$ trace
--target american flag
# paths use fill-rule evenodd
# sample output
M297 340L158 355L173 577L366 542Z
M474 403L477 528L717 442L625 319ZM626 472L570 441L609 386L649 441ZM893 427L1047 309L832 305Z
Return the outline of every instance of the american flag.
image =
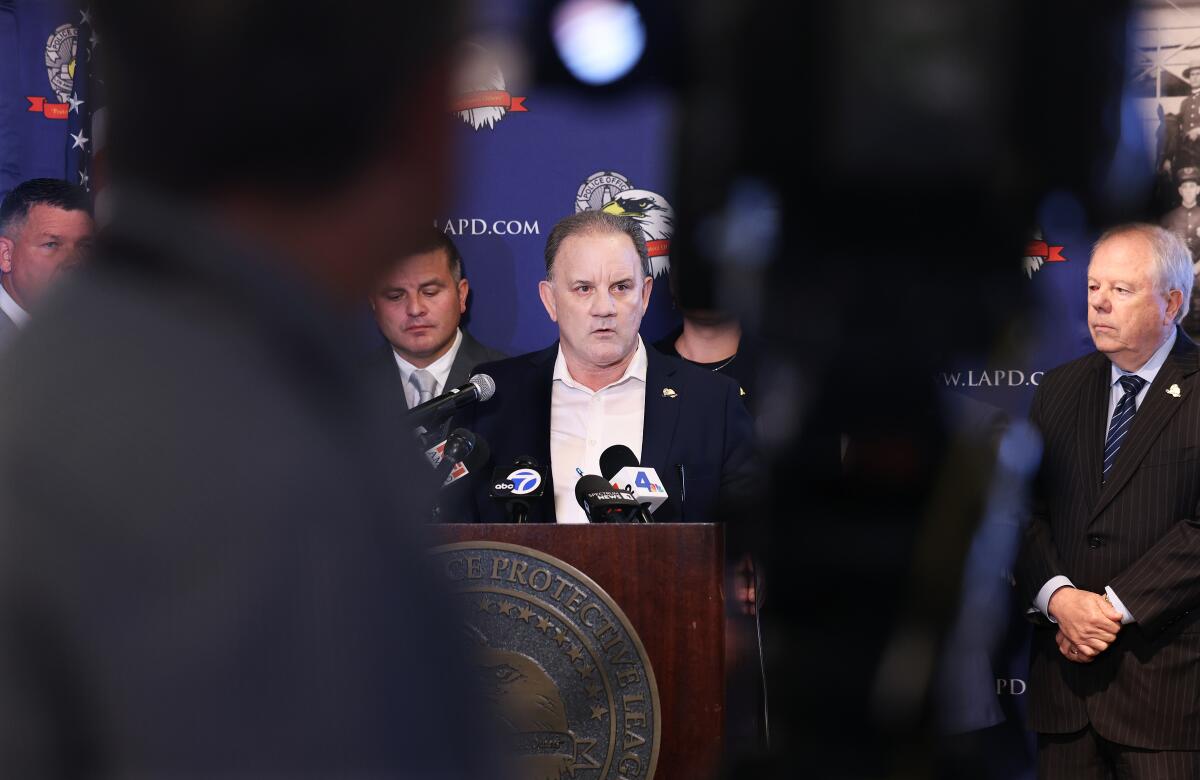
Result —
M103 165L105 110L99 105L103 87L95 75L94 58L101 41L92 24L90 9L85 6L78 10L79 18L77 29L73 96L69 100L68 119L68 137L66 141L66 178L73 183L79 184L93 193L98 205L102 202L100 195L105 179Z
M22 181L40 177L62 178L98 194L103 182L104 110L98 105L102 86L96 83L92 63L101 42L94 29L89 6L74 0L0 0L0 198Z

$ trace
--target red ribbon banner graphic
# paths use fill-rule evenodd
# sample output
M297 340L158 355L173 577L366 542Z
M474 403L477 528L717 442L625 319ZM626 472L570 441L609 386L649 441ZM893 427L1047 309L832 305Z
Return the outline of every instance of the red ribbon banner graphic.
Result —
M649 257L655 257L664 256L669 254L669 247L670 243L669 239L661 239L646 242Z
M48 103L45 98L41 97L28 96L27 99L30 103L29 112L42 113L46 118L50 119L67 120L69 111L69 104L65 103Z
M1060 253L1065 246L1052 246L1043 241L1034 241L1027 244L1025 250L1025 256L1030 257L1042 257L1046 259L1046 262L1064 262L1068 260Z
M452 103L452 111L456 112L485 107L500 107L513 112L527 112L528 110L523 103L526 97L513 96L508 91L482 91L468 94L460 97Z

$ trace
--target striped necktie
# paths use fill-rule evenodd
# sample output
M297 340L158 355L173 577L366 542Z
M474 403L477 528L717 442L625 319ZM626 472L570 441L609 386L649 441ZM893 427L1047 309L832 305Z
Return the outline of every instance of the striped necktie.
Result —
M1137 375L1128 375L1118 378L1124 392L1114 410L1105 445L1102 484L1106 482L1110 470L1123 441L1131 426L1136 410L1136 397L1147 381Z

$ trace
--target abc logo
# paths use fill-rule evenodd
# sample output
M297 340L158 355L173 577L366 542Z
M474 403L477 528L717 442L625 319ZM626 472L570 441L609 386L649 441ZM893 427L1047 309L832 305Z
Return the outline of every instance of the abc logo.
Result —
M526 495L536 490L541 485L541 477L537 471L533 469L523 468L510 473L506 479L513 484L512 493L515 495Z

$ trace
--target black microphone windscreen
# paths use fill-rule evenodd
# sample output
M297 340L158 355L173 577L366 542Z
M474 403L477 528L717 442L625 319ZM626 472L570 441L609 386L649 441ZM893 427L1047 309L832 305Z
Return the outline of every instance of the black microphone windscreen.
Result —
M478 472L484 468L491 458L490 448L486 439L482 435L474 434L474 446L463 463L472 472Z
M636 456L628 446L621 444L609 446L601 455L600 460L601 473L605 480L609 480L623 468L630 467L638 467L640 464Z
M476 436L470 431L461 427L455 429L447 438L444 450L444 458L453 462L463 461L468 455L472 453L476 445Z
M586 498L588 494L599 492L612 491L613 489L606 479L597 475L585 475L580 477L575 486L575 494L577 501L581 507L587 510L585 503Z

